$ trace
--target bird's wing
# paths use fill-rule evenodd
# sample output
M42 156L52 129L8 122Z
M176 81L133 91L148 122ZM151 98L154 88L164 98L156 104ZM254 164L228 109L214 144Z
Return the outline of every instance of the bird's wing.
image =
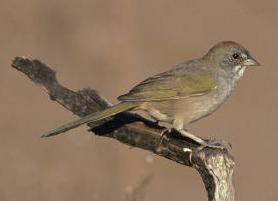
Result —
M202 95L207 93L216 88L217 84L214 76L211 71L208 70L199 64L197 65L193 65L183 64L171 70L151 77L147 79L140 83L132 89L128 93L118 97L119 100L124 101L156 101L163 100L176 99L193 96Z

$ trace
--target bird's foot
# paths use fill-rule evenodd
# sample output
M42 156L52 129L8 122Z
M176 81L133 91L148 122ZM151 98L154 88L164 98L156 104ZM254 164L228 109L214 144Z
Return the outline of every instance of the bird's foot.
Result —
M205 148L219 149L223 150L227 148L223 145L218 143L209 143L205 141L201 142L203 143L197 142L201 145L197 148L200 150L204 149Z
M205 143L201 143L199 148L197 149L201 150L205 148L211 148L215 149L226 150L231 151L232 149L232 147L230 143L226 141L213 138L214 137L211 137L205 140L202 141Z
M224 149L226 149L226 147L220 143L219 143L212 139L205 140L191 133L190 134L187 130L181 129L183 130L178 130L181 135L192 140L200 145L199 148L201 150L205 148Z
M167 134L171 132L171 128L166 128L162 130L160 134L161 138L165 137L163 136L167 136Z
M161 152L163 149L163 141L165 138L168 139L167 134L168 134L172 131L170 130L172 129L166 128L162 130L160 134L160 137L159 142L156 149L157 152Z
M162 130L160 134L160 140L159 145L160 147L162 143L164 138L166 137L167 140L167 134L171 133L171 128L166 128Z

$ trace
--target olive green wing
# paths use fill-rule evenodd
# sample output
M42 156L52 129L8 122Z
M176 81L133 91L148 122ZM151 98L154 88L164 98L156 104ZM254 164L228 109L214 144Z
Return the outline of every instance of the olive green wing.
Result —
M147 79L140 83L132 89L126 94L118 97L119 100L124 101L153 101L162 100L177 99L192 96L203 95L216 88L217 85L214 75L209 71L199 66L187 67L188 66L183 66L154 76Z

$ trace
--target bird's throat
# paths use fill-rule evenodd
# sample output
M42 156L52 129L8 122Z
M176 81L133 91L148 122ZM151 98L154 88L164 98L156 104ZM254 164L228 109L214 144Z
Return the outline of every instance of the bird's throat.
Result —
M246 66L238 65L239 66L235 66L234 69L234 76L236 79L240 79L243 75L246 69Z

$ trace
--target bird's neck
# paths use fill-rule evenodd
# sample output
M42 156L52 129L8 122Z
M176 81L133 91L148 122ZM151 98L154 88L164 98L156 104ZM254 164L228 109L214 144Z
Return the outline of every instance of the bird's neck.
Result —
M237 66L239 67L235 67L232 72L220 71L217 77L218 77L218 89L226 98L230 96L231 92L233 91L241 77L242 77L246 69L246 66Z

